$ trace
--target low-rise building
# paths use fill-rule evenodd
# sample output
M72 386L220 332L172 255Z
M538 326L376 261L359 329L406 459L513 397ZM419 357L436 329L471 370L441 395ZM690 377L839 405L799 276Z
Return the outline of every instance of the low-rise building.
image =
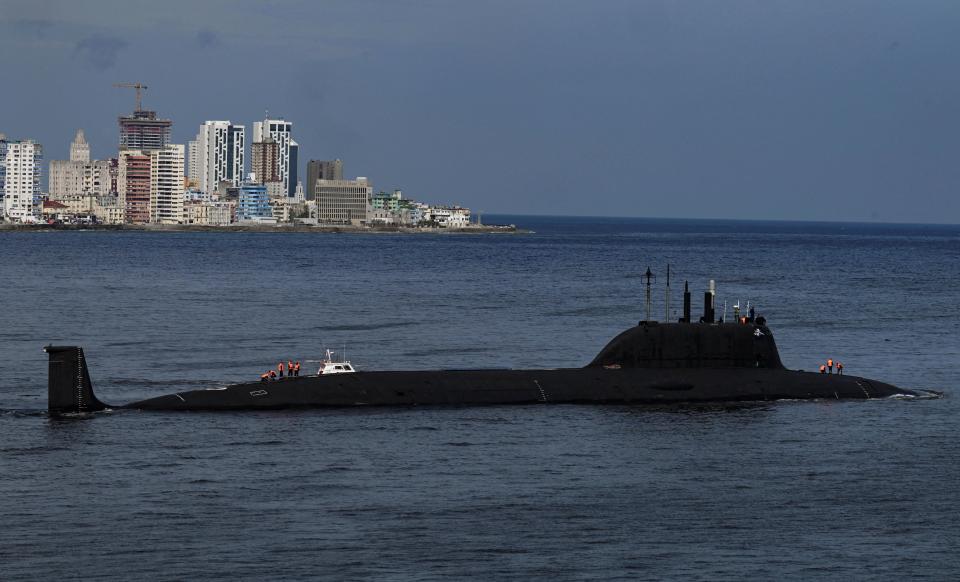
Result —
M371 208L373 211L382 210L386 210L393 213L399 212L400 206L403 199L401 190L394 190L393 194L381 191L371 197Z
M433 223L442 228L462 228L468 226L470 222L471 210L457 206L450 207L446 206L430 206L425 209L423 217L423 221Z
M370 209L369 201L372 195L372 185L365 177L359 177L354 180L329 180L317 179L315 186L317 216L318 222L322 224L350 224L359 225L367 222Z
M266 185L254 183L252 174L237 190L237 222L249 221L262 222L269 220L274 223L273 212L269 202Z
M124 206L118 196L112 195L94 197L92 212L98 223L112 225L123 224L125 216L125 211Z
M380 208L382 209L371 209L368 216L368 224L380 224L387 225L400 224L401 222L399 214L386 209Z
M55 200L47 200L42 203L42 216L45 221L55 220L56 221L66 221L70 215L67 205Z
M231 201L192 199L186 202L184 206L184 223L189 224L209 226L226 226L233 222L236 209L236 204Z

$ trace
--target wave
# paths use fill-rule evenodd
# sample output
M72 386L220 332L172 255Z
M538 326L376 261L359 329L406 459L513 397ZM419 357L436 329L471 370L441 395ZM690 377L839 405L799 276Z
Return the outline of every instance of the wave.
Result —
M474 348L441 348L421 350L415 350L404 352L403 356L410 357L416 357L421 358L447 354L470 354L491 352L496 351L494 347L478 347Z
M912 400L920 400L941 399L945 397L945 393L941 391L922 389L914 389L917 394L894 394L887 397L887 399Z
M392 322L368 324L349 324L326 326L318 326L313 329L320 331L372 331L386 329L416 326L422 323L413 319L409 321Z

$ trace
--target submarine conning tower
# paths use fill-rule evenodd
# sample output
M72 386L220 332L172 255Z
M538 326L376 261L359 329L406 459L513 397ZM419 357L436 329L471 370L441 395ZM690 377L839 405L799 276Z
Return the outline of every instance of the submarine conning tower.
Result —
M587 367L655 368L753 368L784 369L772 334L762 316L755 317L752 308L748 317L739 317L739 302L735 307L736 323L715 323L715 283L712 279L704 296L704 313L699 323L691 323L689 285L685 282L683 315L677 323L659 323L655 321L641 321L638 326L624 331L610 341ZM649 315L649 292L651 273L649 267L645 275L647 288L647 312ZM669 269L668 265L668 290L669 294Z
M646 321L619 334L608 343L587 367L658 368L755 368L784 369L773 336L765 325L733 323L716 324L698 323L660 323Z

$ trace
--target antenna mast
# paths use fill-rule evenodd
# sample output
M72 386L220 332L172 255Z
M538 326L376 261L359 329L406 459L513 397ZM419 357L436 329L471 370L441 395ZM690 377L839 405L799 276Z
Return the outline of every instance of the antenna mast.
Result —
M668 263L667 268L667 275L665 293L665 322L670 322L670 266Z
M651 280L653 275L648 265L646 273L642 276L646 278L645 310L645 321L651 321Z

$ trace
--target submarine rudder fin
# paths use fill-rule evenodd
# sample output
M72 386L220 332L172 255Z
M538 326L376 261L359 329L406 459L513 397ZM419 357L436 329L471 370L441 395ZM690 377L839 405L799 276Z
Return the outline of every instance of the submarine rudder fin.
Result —
M74 413L87 413L100 411L109 407L95 396L82 348L78 346L58 346L48 345L43 350L48 353L48 412L55 415Z

